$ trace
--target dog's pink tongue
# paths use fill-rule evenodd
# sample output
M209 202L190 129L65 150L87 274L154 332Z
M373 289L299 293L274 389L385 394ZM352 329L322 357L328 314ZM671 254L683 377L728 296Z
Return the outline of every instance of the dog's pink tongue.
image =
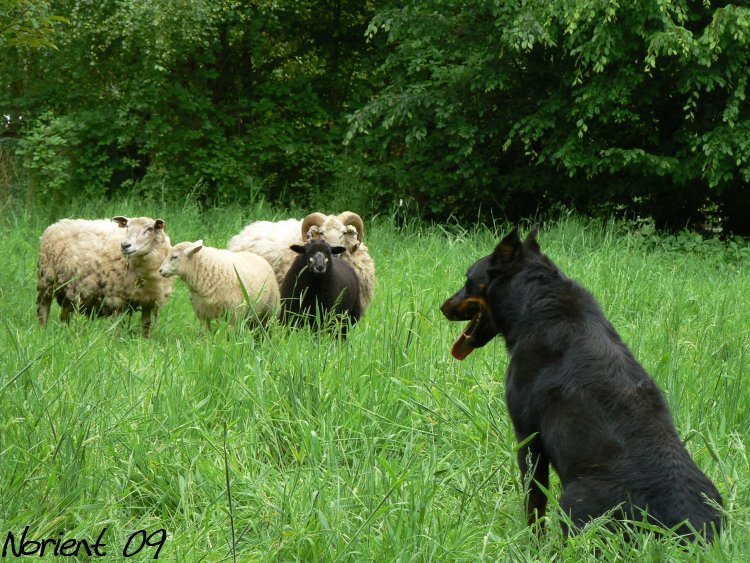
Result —
M466 358L474 349L468 342L468 338L465 338L463 331L458 338L454 343L451 350L451 353L455 359L462 360Z

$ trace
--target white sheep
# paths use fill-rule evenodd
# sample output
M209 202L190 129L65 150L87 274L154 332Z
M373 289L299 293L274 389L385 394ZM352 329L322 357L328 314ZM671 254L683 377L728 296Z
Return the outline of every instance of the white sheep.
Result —
M234 251L246 251L255 253L266 259L273 267L278 284L282 284L291 265L298 255L289 248L294 244L304 244L311 239L322 238L331 246L344 246L347 250L340 256L354 268L359 280L361 306L363 313L372 299L376 280L374 262L367 247L362 243L364 232L364 225L360 215L350 211L346 211L338 215L328 215L318 212L312 213L303 220L289 219L275 222L259 221L250 224L228 241L228 249Z
M107 316L141 308L143 335L149 338L152 320L157 321L160 308L171 294L172 282L159 275L158 269L171 247L163 220L145 217L133 218L119 216L109 220L63 219L49 226L41 236L38 268L37 311L40 324L46 326L53 295L61 308L61 319L67 323L72 312L77 310L85 314Z
M158 270L163 277L179 276L188 286L192 305L197 315L206 328L210 329L211 319L228 316L234 325L239 318L246 318L250 325L267 321L279 312L279 288L270 264L257 254L246 252L237 252L205 246L201 240L194 242L186 241L175 245ZM248 309L248 302L254 306Z

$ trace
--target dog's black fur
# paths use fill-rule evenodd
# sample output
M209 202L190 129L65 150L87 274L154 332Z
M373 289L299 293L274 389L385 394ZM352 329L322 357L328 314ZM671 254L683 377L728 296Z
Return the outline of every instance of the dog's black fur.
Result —
M511 358L506 372L506 400L518 442L532 438L518 450L518 463L529 488L526 507L529 526L545 515L550 462L559 475L563 489L559 503L575 527L562 526L566 537L591 519L611 511L628 520L641 521L645 513L649 520L690 539L702 537L710 542L721 527L720 515L712 503L721 504L719 491L695 464L678 435L662 393L643 367L638 363L588 291L562 273L540 250L534 229L523 243L515 229L499 243L492 254L475 262L468 270L466 284L440 307L448 320L471 321L454 345L452 353L459 360L502 333Z

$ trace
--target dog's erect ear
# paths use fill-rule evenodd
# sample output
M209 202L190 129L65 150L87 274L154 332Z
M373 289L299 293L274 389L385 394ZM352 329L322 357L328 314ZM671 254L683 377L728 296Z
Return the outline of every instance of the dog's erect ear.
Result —
M515 228L501 240L493 252L491 259L491 264L506 263L512 261L520 252L522 248L522 244L519 238L517 228Z
M541 251L540 247L536 239L539 231L538 225L535 225L532 229L528 234L524 242L524 248L529 251L539 254Z

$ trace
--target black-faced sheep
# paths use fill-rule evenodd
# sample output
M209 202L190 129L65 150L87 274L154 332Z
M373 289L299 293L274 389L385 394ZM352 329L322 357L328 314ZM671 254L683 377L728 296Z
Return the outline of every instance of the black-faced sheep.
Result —
M273 266L279 285L282 285L288 271L298 255L289 248L294 244L301 245L310 240L321 238L332 246L344 246L346 250L340 257L352 266L358 276L361 307L363 314L371 302L376 280L374 262L367 247L362 242L364 234L364 223L359 215L349 210L337 215L327 215L318 212L312 213L302 220L290 219L275 222L265 221L257 221L245 227L241 232L230 239L228 249L235 251L246 251L258 254L264 258Z
M158 269L171 247L169 238L166 234L164 220L145 217L130 218L119 216L109 220L64 219L49 226L41 236L38 269L37 311L40 324L46 326L53 295L61 308L61 319L67 323L72 312L77 310L85 314L107 316L141 308L143 335L149 338L152 319L157 320L160 308L171 294L172 282L159 275Z
M282 320L293 325L305 324L315 326L321 321L341 320L341 336L346 336L348 326L347 317L353 325L361 317L362 311L360 300L359 281L355 271L347 262L337 257L345 252L345 248L341 246L332 247L322 239L308 241L304 246L292 244L291 249L298 254L291 266L281 287Z
M249 325L269 320L279 312L279 288L270 264L258 255L246 252L237 252L205 246L201 240L194 242L182 242L174 246L159 270L163 277L179 276L188 286L191 301L196 314L208 330L212 319L228 316L234 325L238 319L246 318ZM248 308L248 301L253 308Z

